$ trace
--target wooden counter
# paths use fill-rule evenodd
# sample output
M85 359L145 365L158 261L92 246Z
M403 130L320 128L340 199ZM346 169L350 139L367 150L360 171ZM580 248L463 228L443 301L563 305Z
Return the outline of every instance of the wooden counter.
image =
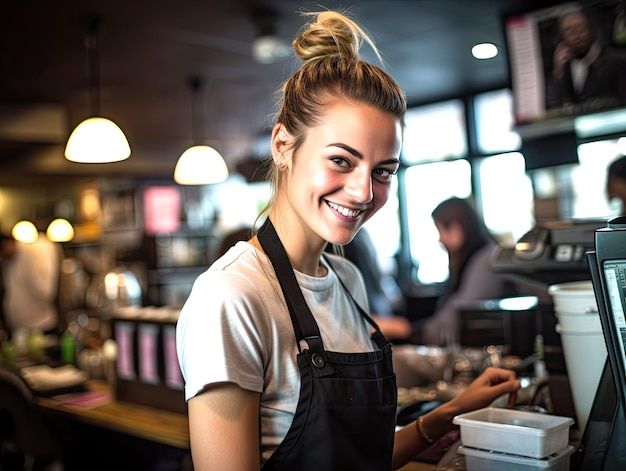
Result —
M38 403L43 410L72 421L79 422L94 427L107 430L178 449L189 457L185 462L185 469L191 470L189 431L188 426L188 419L186 415L157 409L136 404L116 401L112 401L95 407L83 407L66 404L51 398L39 398ZM401 471L432 471L436 470L436 465L422 462L411 462L401 468ZM88 385L90 390L108 391L107 385L101 382L91 381Z
M162 410L131 403L113 401L107 404L91 408L69 405L50 398L39 398L38 403L42 408L66 414L76 420L92 425L105 428L155 442L186 450L190 449L188 422L187 416ZM89 382L89 388L95 390L107 390L106 384L97 382Z

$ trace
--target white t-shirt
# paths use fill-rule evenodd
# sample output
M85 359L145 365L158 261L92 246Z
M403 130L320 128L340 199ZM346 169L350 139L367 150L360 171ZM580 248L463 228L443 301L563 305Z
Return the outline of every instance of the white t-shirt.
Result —
M201 392L207 385L220 382L232 382L244 389L260 393L261 450L264 463L284 438L292 422L299 396L300 378L296 360L297 349L293 327L283 295L271 264L265 255L246 242L239 242L217 261L195 281L190 295L182 309L177 326L177 351L185 383L185 396L187 400ZM362 352L377 349L370 339L370 327L357 310L341 284L338 275L359 304L367 310L367 303L362 276L351 262L338 256L327 254L333 265L325 277L312 277L296 271L296 277L307 303L317 322L326 350L342 352Z

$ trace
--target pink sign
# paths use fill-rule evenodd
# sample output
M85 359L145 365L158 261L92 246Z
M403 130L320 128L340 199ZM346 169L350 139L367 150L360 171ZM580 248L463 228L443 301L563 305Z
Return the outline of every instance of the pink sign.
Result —
M157 359L157 352L158 326L154 324L140 324L138 340L139 346L139 359L140 379L144 382L151 384L155 384L159 382L158 366Z
M115 339L118 345L118 351L117 372L118 378L122 379L131 380L135 379L134 356L133 336L134 330L134 324L129 322L117 322L116 329Z
M183 389L183 379L178 360L176 348L175 329L175 325L169 325L164 327L163 333L164 341L165 366L166 382L167 386L173 389Z
M172 186L156 186L144 189L144 217L145 231L147 235L154 235L160 233L170 233L175 232L180 228L181 208L181 196L179 188Z

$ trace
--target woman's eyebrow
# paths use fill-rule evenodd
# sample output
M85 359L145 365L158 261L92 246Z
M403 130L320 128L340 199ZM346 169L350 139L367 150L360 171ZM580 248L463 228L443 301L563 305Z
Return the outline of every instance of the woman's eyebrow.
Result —
M342 143L332 143L327 146L328 147L338 147L348 152L355 157L361 159L363 158L363 155L358 151L350 146L347 145Z
M338 147L345 150L355 157L362 160L363 156L360 152L348 145L341 143L331 143L326 147ZM392 158L378 163L382 165L391 164L400 164L400 160L396 158Z

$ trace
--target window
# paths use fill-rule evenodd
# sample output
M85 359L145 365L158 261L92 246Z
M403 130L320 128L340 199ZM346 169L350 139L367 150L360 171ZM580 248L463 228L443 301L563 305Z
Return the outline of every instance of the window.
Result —
M487 157L476 161L478 184L478 199L477 204L482 210L483 218L488 229L498 240L502 245L511 245L534 226L533 205L533 190L531 181L525 172L525 162L522 154L515 152Z
M519 134L513 130L514 121L513 118L513 101L511 92L508 88L477 95L474 99L474 114L476 122L476 127L477 145L481 154L490 154L502 152L518 150L521 145L521 139Z
M603 140L580 145L578 149L579 165L573 166L570 170L572 193L572 218L609 218L616 215L607 198L606 189L606 176L608 167L612 161L621 156L618 147L617 140Z
M398 253L400 242L400 227L399 210L398 187L398 179L394 178L387 203L364 225L368 232L376 249L380 264L384 273L394 273L396 268L394 257Z
M523 155L517 152L510 152L521 148L521 136L513 130L514 125L512 93L508 88L476 95L473 102L476 127L477 146L480 154L498 154L475 160L475 173L477 193L477 206L481 212L488 230L504 245L512 244L535 224L533 213L533 190L531 181L525 173L525 160Z
M410 252L412 260L417 269L417 281L422 284L440 283L446 280L448 276L448 261L447 254L438 242L438 233L430 214L440 202L451 197L467 198L471 196L471 168L467 160L460 159L453 161L439 162L412 166L406 170L404 182L407 202L407 222L410 244Z
M403 152L403 161L408 164L413 164L422 162L446 160L452 158L466 157L467 150L466 128L463 103L459 100L453 100L430 105L422 106L408 109L405 117L406 127L404 135Z

